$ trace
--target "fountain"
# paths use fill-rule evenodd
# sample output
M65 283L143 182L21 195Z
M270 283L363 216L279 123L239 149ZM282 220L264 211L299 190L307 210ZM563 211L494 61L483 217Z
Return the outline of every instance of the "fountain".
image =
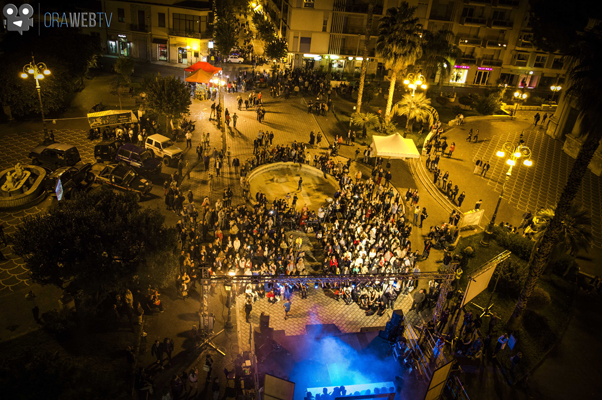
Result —
M0 172L0 210L7 210L26 207L38 202L45 197L45 191L43 182L47 174L43 168L31 165L22 165L19 163L12 168Z

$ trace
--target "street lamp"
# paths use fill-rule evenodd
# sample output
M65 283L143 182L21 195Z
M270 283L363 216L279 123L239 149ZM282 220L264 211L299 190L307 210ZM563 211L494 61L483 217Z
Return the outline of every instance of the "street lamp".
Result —
M349 128L351 128L352 120L353 116L356 112L357 107L355 106L353 106L353 112L351 116L350 117L349 124Z
M555 99L556 93L560 91L562 88L562 87L558 85L554 85L549 88L553 91L553 95L552 100L553 102Z
M42 117L44 133L45 139L48 133L44 113L42 100L41 95L41 88L39 82L41 80L46 76L50 76L51 72L43 62L36 63L32 53L32 62L28 64L23 67L23 71L20 75L23 79L27 79L31 75L35 79L37 92L40 105L40 109Z
M530 148L524 145L521 140L518 145L508 141L503 144L501 150L497 151L496 155L501 158L506 158L506 163L509 167L507 172L505 178L499 198L491 220L486 229L483 238L480 243L483 246L488 246L490 238L493 232L493 229L501 201L504 194L504 189L512 173L513 168L517 166L517 162L521 161L524 166L530 167L534 164L531 158L532 153Z
M515 110L514 108L513 118L516 116L518 104L519 102L523 102L527 99L528 95L529 94L520 91L516 91L514 94L515 102Z
M424 90L428 88L425 77L419 73L417 74L409 73L406 78L403 82L408 88L412 90L411 95L413 99L416 89L420 88ZM413 100L410 104L410 108L408 113L406 125L405 129L407 130L409 126L410 118L413 106ZM407 135L404 131L404 137Z

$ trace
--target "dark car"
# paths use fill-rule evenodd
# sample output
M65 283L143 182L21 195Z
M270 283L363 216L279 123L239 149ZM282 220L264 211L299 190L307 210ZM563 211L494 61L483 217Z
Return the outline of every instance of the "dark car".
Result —
M151 150L139 147L133 144L127 143L120 147L115 158L121 165L128 165L135 168L138 171L143 174L161 174L161 160L154 158L154 154Z
M100 173L96 177L96 181L101 184L105 184L120 190L133 193L139 197L148 195L152 189L152 185L150 181L141 177L133 168L127 166L117 165L108 165L102 169Z
M97 162L108 161L114 161L117 154L118 149L123 145L122 141L115 139L103 141L95 145L94 151L94 155Z
M41 145L35 148L30 152L29 157L34 165L38 165L51 170L55 170L60 167L67 166L73 166L82 160L81 159L79 152L76 147L71 145L58 143L54 143L49 145Z
M72 198L77 194L87 189L95 180L95 175L91 172L92 166L90 163L80 163L75 166L69 167L60 167L45 178L45 186L47 190L54 192L60 178L64 196L68 199Z

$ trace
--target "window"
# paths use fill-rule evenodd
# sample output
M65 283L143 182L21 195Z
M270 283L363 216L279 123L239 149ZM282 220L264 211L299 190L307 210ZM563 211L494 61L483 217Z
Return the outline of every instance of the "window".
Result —
M164 28L165 28L166 24L166 17L165 13L158 13L158 26Z
M564 59L562 56L558 56L554 58L553 63L551 68L554 69L563 69L564 67Z
M303 7L306 8L314 8L314 0L303 0Z
M327 32L328 18L329 17L324 17L323 22L322 32Z
M206 28L207 20L206 16L201 17L193 15L181 14L173 13L173 29L178 32L195 33L203 32ZM205 26L205 29L201 30L201 26Z
M517 53L516 56L516 60L521 61L528 61L529 55L530 54L524 53Z
M539 68L545 68L545 65L547 61L548 57L543 55L537 55L535 59L534 67Z
M311 45L311 37L301 37L300 40L300 46L299 51L303 53L310 53Z
M464 8L462 12L462 17L473 17L475 9L473 8Z
M122 8L118 8L118 22L125 22L125 10Z
M494 10L492 14L492 19L495 20L505 20L505 11L495 10Z

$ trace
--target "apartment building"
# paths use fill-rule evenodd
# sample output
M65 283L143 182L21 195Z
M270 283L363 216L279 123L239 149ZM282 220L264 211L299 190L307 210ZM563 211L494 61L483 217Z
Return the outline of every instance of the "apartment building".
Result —
M103 41L106 53L110 55L129 57L150 61L163 61L167 63L178 63L186 65L205 60L212 45L212 33L210 25L213 17L210 3L201 1L177 1L163 0L141 1L124 1L102 0L102 11L112 14L112 20L110 26L105 29Z
M561 55L539 51L533 45L528 9L528 0L408 0L409 5L417 7L416 14L423 28L434 31L449 30L455 34L455 43L462 50L462 58L456 60L447 84L462 86L468 85L489 86L504 83L512 87L531 89L542 87L547 88L563 80L566 69ZM367 7L367 0L261 0L264 9L289 44L290 56L294 67L325 68L332 62L334 70L356 72L360 69L364 40ZM402 0L376 0L372 30L374 36L370 38L370 56L369 73L382 71L383 65L376 55L374 49L379 21L388 8L398 6ZM432 80L438 77L427 77Z

